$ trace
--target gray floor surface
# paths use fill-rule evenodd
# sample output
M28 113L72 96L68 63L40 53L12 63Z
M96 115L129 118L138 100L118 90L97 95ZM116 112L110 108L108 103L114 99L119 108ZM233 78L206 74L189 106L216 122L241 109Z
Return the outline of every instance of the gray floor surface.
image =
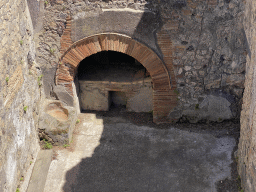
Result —
M170 125L170 129L157 129L146 126L137 126L122 118L112 117L101 119L92 114L81 114L81 120L74 133L74 141L72 149L58 150L56 159L51 162L45 186L44 192L123 192L123 191L136 192L216 192L216 182L231 177L230 165L232 162L231 155L236 143L234 138L230 137L225 137L217 138L210 134L194 133L174 128Z

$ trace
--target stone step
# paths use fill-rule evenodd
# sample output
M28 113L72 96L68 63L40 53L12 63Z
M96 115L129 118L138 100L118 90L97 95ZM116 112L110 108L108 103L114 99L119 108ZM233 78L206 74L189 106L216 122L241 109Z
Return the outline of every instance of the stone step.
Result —
M52 159L53 151L51 150L43 150L39 151L32 174L27 191L28 192L43 192L44 190L45 185L48 172Z
M84 118L83 122L91 122L95 120L96 118L96 114L92 113L84 113L83 116L83 120Z

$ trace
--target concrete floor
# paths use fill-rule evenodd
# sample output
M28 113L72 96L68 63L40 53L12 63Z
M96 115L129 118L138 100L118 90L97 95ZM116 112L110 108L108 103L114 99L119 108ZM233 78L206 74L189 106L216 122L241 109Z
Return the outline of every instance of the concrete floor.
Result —
M45 186L44 192L123 192L123 191L136 192L216 192L216 182L231 177L230 165L232 161L231 156L235 143L235 139L228 137L217 138L209 134L193 133L170 127L170 129L157 129L144 126L137 126L120 117L110 117L102 119L97 119L95 114L81 114L81 120L76 129L74 135L74 142L70 148L57 151L57 158L51 162Z

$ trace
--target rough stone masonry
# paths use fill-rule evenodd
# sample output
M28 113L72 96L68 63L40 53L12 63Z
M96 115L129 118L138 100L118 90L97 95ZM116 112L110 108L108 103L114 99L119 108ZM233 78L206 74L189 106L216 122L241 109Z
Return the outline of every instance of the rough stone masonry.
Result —
M239 118L242 102L243 108L241 119L241 137L239 147L239 168L244 188L252 192L255 185L254 147L255 143L254 113L254 70L253 65L255 56L254 39L254 16L255 2L251 0L240 1L236 0L163 0L159 1L147 0L48 0L44 1L28 0L1 0L0 5L0 64L1 93L0 98L1 107L0 112L0 187L6 191L14 191L17 186L19 178L23 175L36 155L39 147L38 142L37 129L45 129L45 121L55 117L56 124L61 122L63 126L53 128L58 137L54 138L56 142L67 142L72 134L73 121L65 121L51 111L58 111L62 118L71 113L74 120L79 110L79 93L75 91L79 83L75 82L76 68L71 64L75 61L79 65L78 58L81 54L75 51L80 41L90 53L96 53L87 46L91 42L86 42L86 38L98 35L98 42L104 42L103 34L114 33L125 37L131 41L124 41L131 50L125 50L132 55L136 55L137 45L145 48L145 53L153 53L153 60L149 61L142 57L143 53L138 56L138 60L144 61L144 65L152 68L153 92L154 118L156 122L187 121L194 123L200 121L222 121L226 119ZM72 59L64 63L60 62L64 54L69 54ZM58 74L65 74L64 82L57 84ZM161 63L162 69L155 68L153 61ZM162 86L160 82L164 78L170 81ZM58 139L59 135L63 135L64 139ZM116 47L109 40L109 45ZM245 93L242 101L244 86ZM105 47L101 43L100 48Z
M241 122L241 128L239 144L238 159L238 170L242 180L242 185L245 191L251 192L256 191L256 155L255 146L256 142L255 115L255 58L255 34L255 18L256 2L248 0L246 3L245 13L244 20L244 29L246 33L247 54L246 72L245 89L243 97L243 103L240 122Z
M153 50L165 64L171 81L172 91L171 106L166 117L169 121L181 119L195 123L201 120L214 121L220 121L239 117L244 86L244 80L246 57L245 34L242 23L244 6L243 2L234 0L230 1L215 0L207 1L151 1L147 0L141 1L86 1L78 0L74 1L49 1L45 6L44 26L37 39L37 60L42 67L44 75L44 87L47 99L66 91L72 90L71 79L75 72L71 63L63 62L67 68L58 64L61 56L71 44L80 41L87 37L98 34L112 32L129 36ZM55 74L59 74L57 69L62 69L68 78L63 85L55 89ZM68 95L62 100L67 103L71 99Z
M39 103L41 93L38 78L41 74L35 58L36 52L35 47L33 26L26 0L2 0L0 3L0 53L0 191L15 191L19 182L21 177L25 176L27 170L31 165L36 157L39 149L38 134Z

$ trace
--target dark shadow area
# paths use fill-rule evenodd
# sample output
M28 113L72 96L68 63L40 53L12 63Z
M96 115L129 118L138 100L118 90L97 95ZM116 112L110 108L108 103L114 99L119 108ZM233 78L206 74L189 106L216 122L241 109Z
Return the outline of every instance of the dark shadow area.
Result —
M132 81L135 76L139 73L143 74L142 78L149 76L149 74L143 65L137 61L137 60L130 56L119 52L111 51L104 51L97 53L90 56L81 61L77 71L78 80L102 81Z
M177 125L178 130L172 130L173 125L167 124L156 125L152 123L152 114L148 113L133 113L123 112L120 106L108 112L84 111L84 112L96 114L97 119L103 119L104 130L101 136L100 143L95 149L92 157L85 158L75 167L70 170L66 175L66 181L62 191L68 192L79 191L107 192L118 191L162 191L166 192L173 191L182 191L186 192L195 191L202 191L201 189L208 189L211 185L206 181L208 176L203 167L205 159L209 163L205 166L217 166L219 162L227 156L223 153L216 154L213 159L209 154L209 149L200 151L201 146L207 145L208 147L218 145L211 138L211 136L203 135L208 141L203 141L198 137L197 133L203 134L210 133L216 138L222 138L236 135L237 125L231 122L225 122L218 124L198 124L194 125L188 124ZM193 138L198 140L196 144L183 131L190 132ZM227 180L230 184L236 186L235 181ZM224 181L218 184L219 187L223 187ZM178 138L179 140L172 143L167 143ZM148 130L144 126L150 127Z
M202 189L218 185L220 188L222 184L210 184L207 180L209 176L202 168L204 163L203 159L210 163L204 166L215 166L220 162L210 157L208 149L204 151L197 150L202 146L207 145L219 145L213 142L211 138L205 142L201 141L197 134L209 134L215 138L234 137L238 142L239 134L239 123L230 121L231 122L192 124L175 124L175 131L172 124L163 124L157 125L152 122L153 117L152 113L139 113L125 112L122 110L125 105L115 105L114 101L112 103L110 112L84 111L82 113L95 113L98 119L103 119L103 124L104 128L101 136L100 143L94 151L92 157L85 158L75 167L68 171L65 177L66 181L62 191L67 192L121 192L125 191L134 192L148 192L152 191L163 192L206 192ZM109 51L96 54L84 59L79 66L77 75L79 80L95 79L95 75L101 68L102 74L100 80L105 78L104 74L115 74L116 70L123 69L127 70L127 62L136 64L132 68L128 67L133 71L144 70L142 65L136 65L137 62L125 57L116 55L108 57L113 53ZM161 29L165 20L161 15L161 8L166 4L166 9L180 9L186 5L186 1L172 1L163 0L159 7L156 2L148 0L148 9L157 9L157 19L152 20L145 15L141 19L134 33L133 39L138 39L148 33L144 29L150 25L154 28L155 44L157 46L156 31ZM193 142L185 137L184 132L194 134ZM231 172L233 184L232 190L236 192L235 174ZM178 137L182 138L177 142L168 145L166 141L174 140ZM216 158L225 159L226 155L223 153L216 154ZM190 148L193 144L195 147L192 155ZM196 138L200 140L198 143L194 142ZM122 77L128 74L128 73L122 73ZM146 125L150 129L145 129ZM204 139L209 136L204 135ZM123 58L122 62L119 58Z
M160 58L163 59L163 55L162 51L159 47L157 39L157 33L163 28L164 24L173 18L174 18L173 13L173 11L180 11L184 6L185 8L187 4L186 0L171 0L173 1L167 0L156 1L154 0L146 0L145 11L140 20L132 36L132 38L137 40L140 41L143 39L143 44L146 43L149 47L153 48L153 49ZM153 14L149 14L149 12L155 13Z
M110 91L109 94L109 103L110 105L109 110L113 110L118 109L121 111L126 110L126 94L124 92L118 91Z
M80 102L81 109L84 110L90 109L91 110L107 111L117 107L122 106L124 111L128 105L127 110L139 112L150 111L152 110L152 81L149 73L142 64L132 57L122 53L113 51L103 51L98 53L97 53L90 56L81 61L77 70L75 81L77 92ZM140 90L145 90L148 92L144 94Z
M238 143L240 135L240 123L237 119L232 120L228 120L221 122L203 122L192 124L188 122L169 123L165 123L157 124L153 122L153 112L147 112L149 113L141 112L128 112L123 110L125 106L117 106L112 108L112 110L108 111L83 110L82 113L92 113L97 115L95 116L99 119L108 120L109 118L116 117L121 119L125 119L125 122L129 122L137 126L147 126L153 128L157 130L167 130L173 127L182 130L194 133L210 134L217 138L229 136L234 137L237 143Z

